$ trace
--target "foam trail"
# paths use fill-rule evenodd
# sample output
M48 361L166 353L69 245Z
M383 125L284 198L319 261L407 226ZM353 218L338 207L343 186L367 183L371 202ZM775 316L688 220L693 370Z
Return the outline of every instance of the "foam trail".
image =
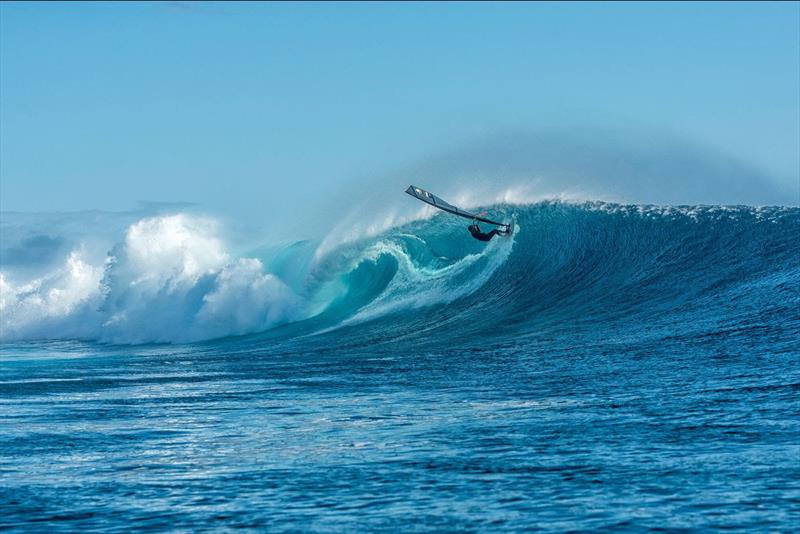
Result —
M421 267L415 264L414 259L404 250L395 244L379 243L366 252L371 255L390 253L399 260L400 267L389 285L379 297L346 321L348 324L367 320L400 310L418 308L452 302L475 291L486 283L498 267L506 261L512 250L514 242L512 238L492 241L481 253L469 254L451 264L440 267ZM453 279L464 278L464 282L454 286Z

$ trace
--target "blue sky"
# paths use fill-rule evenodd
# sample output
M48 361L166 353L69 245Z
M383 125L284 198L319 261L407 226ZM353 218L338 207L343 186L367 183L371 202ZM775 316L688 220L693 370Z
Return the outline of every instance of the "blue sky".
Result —
M132 208L138 201L195 202L208 208L250 219L291 216L306 198L333 195L342 184L386 173L437 153L504 132L590 127L659 130L734 157L795 192L800 184L800 3L618 4L112 4L26 4L0 3L0 210L36 211Z

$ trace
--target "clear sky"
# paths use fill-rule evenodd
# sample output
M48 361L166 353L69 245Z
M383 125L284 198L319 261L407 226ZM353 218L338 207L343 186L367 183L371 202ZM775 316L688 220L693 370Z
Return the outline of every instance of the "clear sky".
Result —
M341 184L396 168L487 135L580 125L649 128L665 131L738 158L786 187L800 188L800 3L574 4L371 4L13 3L0 3L0 210L36 211L132 208L140 201L193 202L242 217L293 216L304 197L333 194Z

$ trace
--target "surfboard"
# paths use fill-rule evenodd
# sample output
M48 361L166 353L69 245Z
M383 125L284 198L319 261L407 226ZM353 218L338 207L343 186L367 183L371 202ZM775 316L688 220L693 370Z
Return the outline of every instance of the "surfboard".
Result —
M411 185L404 192L422 201L446 212L454 214L465 218L499 226L505 227L508 234L513 233L513 224L501 223L468 212L449 203L437 196L421 188Z

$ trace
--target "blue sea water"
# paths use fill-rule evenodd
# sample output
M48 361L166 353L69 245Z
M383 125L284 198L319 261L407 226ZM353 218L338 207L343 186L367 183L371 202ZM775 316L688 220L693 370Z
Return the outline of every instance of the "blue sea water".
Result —
M519 230L513 237L484 244L471 239L460 220L444 215L412 222L324 250L307 241L270 249L259 258L194 272L193 264L217 253L209 240L180 241L180 268L153 253L165 231L163 223L134 227L97 274L71 255L66 287L51 277L23 287L5 281L4 336L0 358L0 529L37 531L224 530L240 528L301 532L360 531L702 531L793 532L800 523L800 208L675 207L545 202L526 206L494 206L501 217L516 214ZM74 288L91 288L77 298Z

